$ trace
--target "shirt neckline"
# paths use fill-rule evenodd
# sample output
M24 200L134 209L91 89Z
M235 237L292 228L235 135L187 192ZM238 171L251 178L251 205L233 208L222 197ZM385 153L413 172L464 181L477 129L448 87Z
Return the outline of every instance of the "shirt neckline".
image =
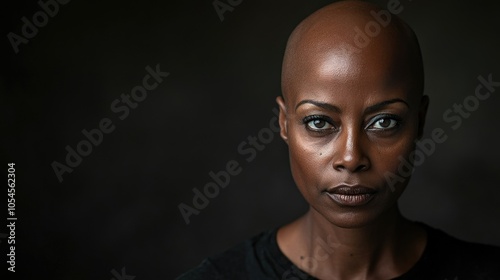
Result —
M307 278L298 278L301 279L308 280L319 279L310 275L296 266L281 250L278 245L277 240L277 232L280 227L275 227L270 233L270 253L273 258L277 261L285 275L285 273L300 273ZM420 222L415 222L423 227L427 234L426 244L422 253L420 257L414 265L407 271L401 275L395 278L392 278L392 280L404 279L411 276L415 274L419 271L423 269L429 262L430 257L432 249L435 245L435 236L436 230L429 226L425 224Z

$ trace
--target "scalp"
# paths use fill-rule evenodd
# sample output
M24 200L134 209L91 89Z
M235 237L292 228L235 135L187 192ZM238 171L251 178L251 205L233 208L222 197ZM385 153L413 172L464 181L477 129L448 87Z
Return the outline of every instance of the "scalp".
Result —
M368 36L368 44L359 45L359 33L363 32L369 23L377 23L373 15L381 12L381 8L373 4L361 1L340 1L326 6L315 12L301 22L294 30L288 40L283 61L282 74L282 91L285 102L294 94L294 90L307 76L324 74L325 63L331 63L325 68L338 78L347 79L351 78L362 79L367 79L371 77L371 73L386 71L392 83L403 82L407 84L416 95L422 95L423 89L423 65L418 41L413 31L408 25L395 15L391 14L389 22L385 26L379 25L380 29L376 36ZM341 61L349 61L350 65L357 64L356 68L344 69L337 65L342 65ZM333 55L337 58L330 62L327 58ZM352 70L360 71L359 75L353 75ZM343 71L352 71L347 75L341 75Z

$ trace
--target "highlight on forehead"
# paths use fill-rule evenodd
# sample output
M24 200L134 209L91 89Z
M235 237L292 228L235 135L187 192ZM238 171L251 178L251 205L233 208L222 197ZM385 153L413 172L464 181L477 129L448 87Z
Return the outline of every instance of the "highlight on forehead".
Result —
M342 72L350 61L359 61L358 63L372 63L374 55L386 60L381 60L385 67L394 68L395 78L411 84L414 91L421 95L423 91L423 67L419 44L414 32L408 25L395 15L373 4L365 2L348 0L333 3L320 9L302 21L294 30L288 40L283 61L282 72L282 88L283 96L286 102L295 83L299 83L302 76L312 69L319 73L336 72L337 76L342 77ZM335 63L325 63L325 53L335 59L326 59Z

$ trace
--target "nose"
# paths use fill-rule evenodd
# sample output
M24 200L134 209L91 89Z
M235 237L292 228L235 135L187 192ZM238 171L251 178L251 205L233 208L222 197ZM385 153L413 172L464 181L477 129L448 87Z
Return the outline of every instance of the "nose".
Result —
M333 168L338 171L347 171L351 173L360 172L368 170L371 166L370 160L368 156L365 152L366 148L366 139L363 139L363 132L357 129L349 128L340 132L340 134L335 141L335 150L333 162Z

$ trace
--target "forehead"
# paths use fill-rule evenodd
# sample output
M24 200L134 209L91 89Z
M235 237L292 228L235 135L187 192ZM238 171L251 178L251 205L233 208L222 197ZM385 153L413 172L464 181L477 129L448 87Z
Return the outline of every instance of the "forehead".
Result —
M374 99L397 98L411 99L413 85L410 71L407 71L406 66L401 63L397 55L391 54L388 48L380 48L375 46L358 54L348 54L339 48L334 48L313 52L306 52L297 64L296 74L294 79L289 82L287 96L292 103L297 103L304 99L313 99L331 102L338 102L340 98L370 100Z
M311 23L307 22L298 28L291 36L283 65L283 76L282 85L285 98L296 103L301 99L313 96L324 99L333 96L347 95L352 97L365 98L395 94L408 99L414 95L420 96L421 92L419 88L421 65L420 54L416 40L410 36L410 31L402 23L385 26L373 37L362 33L365 26L374 19L365 14L357 15L342 14L336 17L327 16ZM364 42L361 46L358 42Z

